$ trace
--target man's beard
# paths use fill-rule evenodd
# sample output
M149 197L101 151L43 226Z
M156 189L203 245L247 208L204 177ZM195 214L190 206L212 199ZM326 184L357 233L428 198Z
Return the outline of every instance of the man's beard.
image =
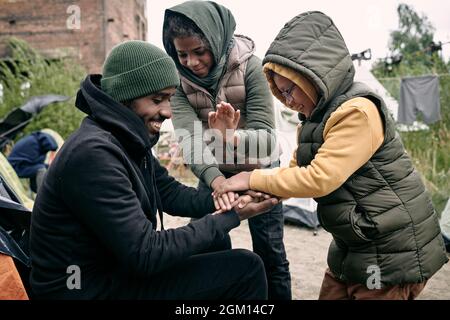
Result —
M157 133L150 133L149 131L149 135L150 141L152 145L152 146L156 144L158 141L160 137L160 133L159 132Z

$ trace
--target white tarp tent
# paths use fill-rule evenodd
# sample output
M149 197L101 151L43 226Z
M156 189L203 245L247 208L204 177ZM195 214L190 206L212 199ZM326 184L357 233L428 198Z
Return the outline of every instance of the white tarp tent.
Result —
M160 131L160 137L157 144L152 148L153 155L158 158L168 156L168 152L170 144L176 140L174 129L171 119L166 119L162 124Z
M359 65L359 62L354 62L355 72L355 76L354 81L362 82L369 86L377 94L383 99L388 109L391 113L394 119L397 120L398 112L398 103L389 93L386 89L375 77L368 68L363 65Z
M168 119L163 122L161 127L160 132L168 132L173 133L174 131L173 123L172 123L171 119Z
M278 142L281 150L280 163L280 167L288 167L290 161L297 146L297 127L299 123L298 113L287 108L276 99L274 99L275 115L275 122ZM317 204L312 198L291 198L290 199L283 201L283 213L286 220L298 224L304 225L311 228L317 228L319 224L316 212Z

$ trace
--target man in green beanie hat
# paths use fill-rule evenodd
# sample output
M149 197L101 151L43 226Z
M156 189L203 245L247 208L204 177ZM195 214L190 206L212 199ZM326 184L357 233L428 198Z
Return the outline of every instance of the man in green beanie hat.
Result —
M104 63L102 75L89 75L82 83L76 99L76 107L87 114L79 129L69 137L55 159L40 189L33 209L30 241L32 297L44 299L266 299L267 287L263 263L258 256L247 250L228 250L212 253L214 245L243 220L270 209L277 203L277 199L257 199L245 195L240 197L243 208L237 207L231 211L207 214L216 210L210 193L187 187L174 180L152 155L151 148L157 142L162 121L171 117L170 99L179 83L176 67L172 59L157 47L142 41L127 41L114 47ZM199 219L181 228L164 230L162 212ZM157 212L160 216L161 230L157 231Z

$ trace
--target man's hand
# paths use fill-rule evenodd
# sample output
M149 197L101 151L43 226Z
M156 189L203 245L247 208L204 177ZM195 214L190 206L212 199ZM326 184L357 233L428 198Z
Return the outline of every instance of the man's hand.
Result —
M234 142L234 132L238 125L240 118L240 110L235 110L231 104L222 101L216 107L216 111L208 113L208 122L209 128L219 130L222 135L223 142Z
M232 209L232 204L237 198L238 200L238 195L233 192L228 192L224 193L219 196L213 196L214 203L216 210L227 211L228 211ZM226 178L223 176L219 176L213 180L211 184L211 188L215 191L222 183L226 181Z
M275 205L279 203L279 199L272 197L269 195L249 190L243 195L239 196L239 198L232 204L233 208L238 215L240 220L245 220L266 212L272 209ZM218 210L212 214L219 214L224 212L227 210Z
M217 198L222 196L224 194L229 192L244 191L250 189L249 183L250 181L251 172L241 172L233 176L228 179L221 180L218 185L214 188L213 196Z
M238 205L234 207L235 212L237 213L241 221L247 219L248 219L271 210L278 202L278 198L271 198L265 199L260 202L258 198L254 198L248 195L244 195Z
M245 207L249 203L253 202L257 203L268 199L275 198L274 196L259 192L251 190L247 190L244 194L240 195L236 193L235 194L234 196L236 200L230 205L235 209L241 209ZM214 212L214 214L224 213L223 212L227 211L229 210L225 210L219 209ZM279 201L278 197L277 200Z

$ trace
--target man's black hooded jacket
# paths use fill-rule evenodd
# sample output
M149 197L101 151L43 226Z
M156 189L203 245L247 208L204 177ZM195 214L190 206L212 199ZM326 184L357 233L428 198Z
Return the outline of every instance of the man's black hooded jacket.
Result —
M216 215L210 215L215 209L209 192L201 192L183 185L174 180L152 155L151 148L158 138L151 138L142 120L131 110L115 101L100 89L100 76L91 75L84 80L77 96L76 106L88 115L83 121L79 129L69 137L52 164L37 197L32 214L30 249L32 262L31 285L36 297L52 298L108 298L115 281L119 281L118 272L124 270L133 276L146 277L181 262L185 259L208 248L214 242L240 223L236 212ZM158 209L172 215L201 218L184 227L168 230L156 231ZM81 289L69 290L67 284L74 280L69 278L78 268L81 272Z

